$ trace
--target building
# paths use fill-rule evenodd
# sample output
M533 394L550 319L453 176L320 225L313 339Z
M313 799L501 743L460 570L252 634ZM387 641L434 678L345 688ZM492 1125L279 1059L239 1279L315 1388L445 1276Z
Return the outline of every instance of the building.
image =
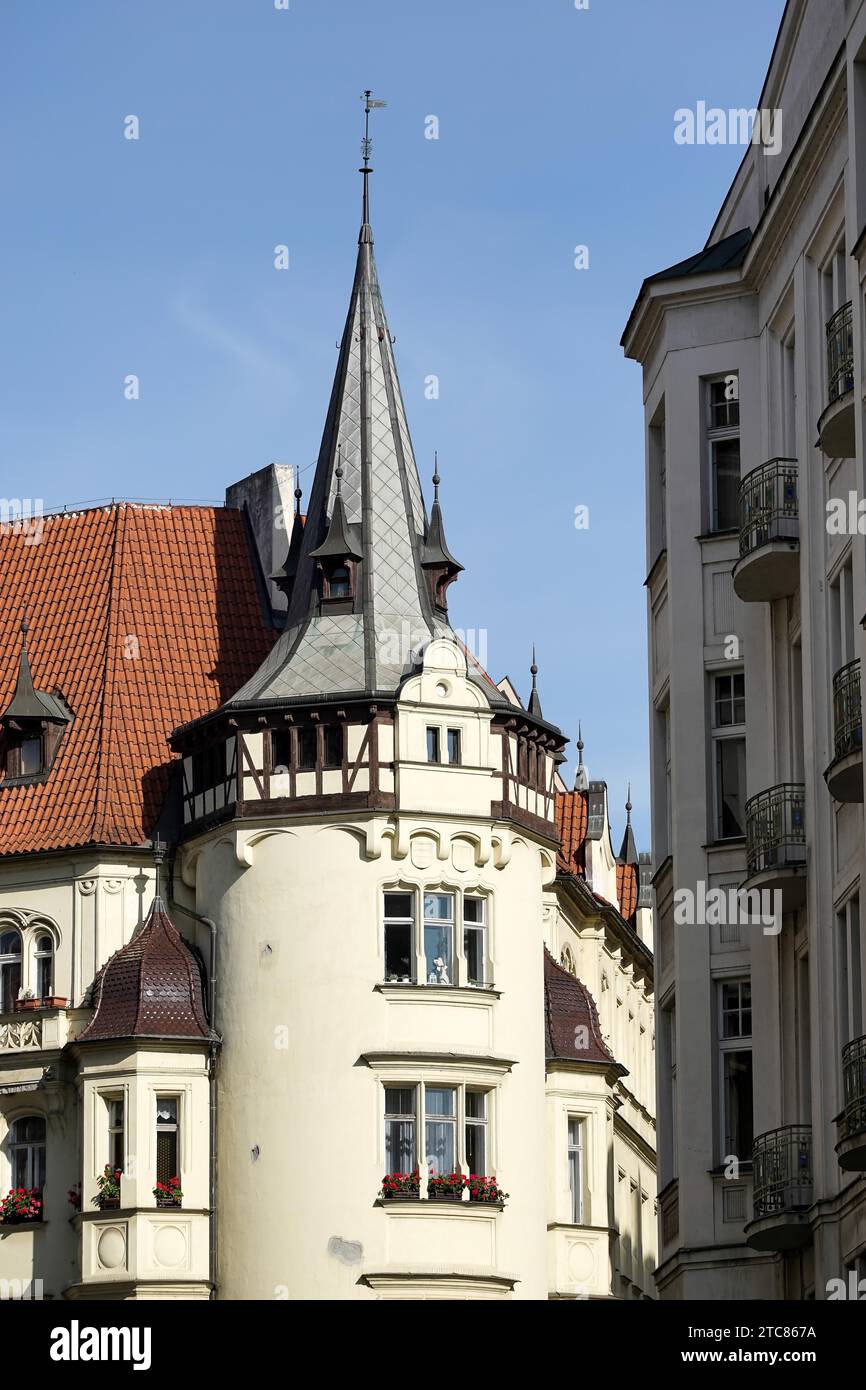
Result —
M226 509L119 505L45 518L38 543L12 530L0 536L3 777L0 791L0 1188L21 1187L26 1211L0 1226L0 1278L42 1281L45 1296L84 1299L612 1298L652 1296L655 1215L651 919L630 824L618 858L611 847L605 786L580 771L574 792L560 780L566 737L542 713L535 663L525 706L508 680L495 685L450 627L446 591L462 567L447 547L437 476L429 515L416 468L374 261L366 179L357 264L323 439L305 516L297 486L291 535L275 570L274 508L292 517L291 478L272 468L230 487Z
M866 240L866 5L837 0L788 0L758 108L761 139L749 144L701 252L644 280L622 340L627 355L642 364L646 433L649 663L656 918L660 1208L659 1291L667 1299L823 1299L866 1260L866 1087L860 899L864 860L860 667L864 638L863 422L864 280ZM769 894L756 920L758 900L739 897L740 887Z

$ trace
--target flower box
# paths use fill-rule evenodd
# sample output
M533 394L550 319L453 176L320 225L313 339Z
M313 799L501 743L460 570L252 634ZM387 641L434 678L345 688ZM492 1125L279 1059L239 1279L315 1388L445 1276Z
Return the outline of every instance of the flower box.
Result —
M10 1225L31 1224L42 1221L42 1204L40 1190L18 1188L9 1190L7 1196L0 1200L0 1225Z
M434 1201L461 1201L463 1192L468 1180L462 1173L455 1171L448 1174L437 1174L428 1178L427 1191L428 1199Z
M466 1183L469 1189L470 1201L484 1203L491 1205L503 1205L509 1195L500 1188L495 1177L479 1175L470 1175Z
M42 1007L42 1001L35 998L24 998L14 1001L14 1012L34 1011Z
M180 1186L180 1180L178 1176L173 1176L168 1183L157 1182L152 1191L156 1201L157 1208L179 1208L182 1204L183 1193Z
M102 1174L97 1179L99 1191L92 1199L93 1205L100 1209L117 1209L120 1205L121 1190L120 1185L122 1174L122 1169L112 1169L110 1164L106 1164Z
M45 1008L60 1009L66 1008L68 1001L66 997L52 995L44 997L41 1001L41 1007Z
M392 1173L383 1175L382 1184L379 1196L384 1200L395 1200L417 1199L420 1195L420 1171L416 1169L410 1173Z
M182 1205L182 1200L160 1195L156 1199L156 1204L157 1208L180 1208Z
M101 1196L97 1199L100 1210L115 1209L120 1209L120 1196Z

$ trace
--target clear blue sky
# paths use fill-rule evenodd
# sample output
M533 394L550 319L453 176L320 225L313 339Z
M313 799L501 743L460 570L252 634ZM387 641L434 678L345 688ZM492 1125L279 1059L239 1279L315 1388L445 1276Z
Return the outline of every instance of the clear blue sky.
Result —
M369 86L390 105L375 116L373 219L378 261L417 458L426 482L439 449L449 546L467 567L451 594L454 625L488 630L488 669L527 690L531 640L537 642L544 713L572 733L582 718L589 774L608 780L617 848L630 776L639 845L649 846L642 414L640 369L623 359L618 340L643 276L701 248L743 150L674 145L674 110L685 105L751 106L757 101L783 7L782 0L727 0L722 9L688 0L591 0L588 12L568 0L296 0L286 13L265 0L5 0L0 5L0 137L3 201L0 265L0 492L56 505L112 496L221 500L226 484L275 460L307 467L316 457L352 274L359 217L360 91ZM272 268L276 243L290 246L290 271ZM589 245L590 270L573 269L575 244ZM123 378L139 375L141 399L124 400ZM425 400L424 377L440 376L440 400ZM123 119L139 116L140 140L123 139ZM576 505L590 506L590 529L574 529ZM439 141L424 139L426 116L439 117Z

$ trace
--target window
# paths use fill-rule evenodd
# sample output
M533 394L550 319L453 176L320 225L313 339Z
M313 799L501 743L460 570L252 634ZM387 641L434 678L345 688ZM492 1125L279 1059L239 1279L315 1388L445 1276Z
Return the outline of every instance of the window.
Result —
M156 1181L168 1185L173 1177L179 1176L178 1119L178 1098L162 1096L156 1099L156 1126L157 1148Z
M447 729L447 743L448 763L452 765L458 765L461 761L461 738L460 731L456 729Z
M448 1175L456 1170L456 1094L453 1088L426 1086L425 1091L425 1152L429 1176Z
M466 966L466 979L469 984L480 985L485 984L485 899L465 896L463 900L463 941Z
M46 1125L44 1118L39 1116L28 1116L15 1121L11 1127L10 1148L12 1167L12 1187L41 1191L45 1183L45 1170Z
M440 763L440 731L438 727L427 727L427 759L428 763Z
M223 745L212 745L192 753L192 789L194 794L199 794L216 786L222 779L224 764Z
M451 984L453 979L453 945L454 895L447 893L424 893L424 933L425 977L428 984Z
M51 936L45 932L36 937L34 956L36 971L36 995L41 1001L54 994L52 981L53 973L53 942Z
M107 1110L108 1126L108 1163L113 1171L123 1171L125 1166L125 1138L124 1115L124 1101L122 1097L105 1097ZM174 1171L169 1176L176 1175Z
M708 413L707 436L710 466L710 530L715 531L736 528L739 521L738 494L740 478L740 456L738 378L736 374L729 374L722 378L708 383Z
M351 597L351 586L349 570L344 566L338 566L331 572L329 584L329 597L334 598Z
M387 1173L410 1173L416 1165L416 1087L385 1087L385 1164Z
M751 991L750 980L722 983L721 994L722 1020L722 1038L727 1039L732 1038L751 1037L752 1030L751 1017Z
M465 1097L465 1150L466 1164L470 1175L486 1175L487 1138L487 1097L484 1092L467 1090Z
M666 448L665 407L663 399L648 430L649 508L650 516L650 565L654 564L659 555L666 547Z
M330 769L342 767L343 755L343 725L329 726L324 729L324 767Z
M21 937L17 931L9 931L0 935L0 1013L11 1013L17 1000L21 986L22 954Z
M285 777L291 768L292 756L291 742L293 733L288 729L271 731L271 746L272 772Z
M863 1032L863 1018L861 976L861 945L859 903L859 895L854 894L836 914L837 930L837 1016L839 1021L841 1045L861 1036Z
M713 704L712 711L715 794L715 839L723 839L743 836L745 832L744 804L746 783L745 762L746 755L744 674L739 672L713 676Z
M389 982L410 982L414 980L414 895L410 892L385 892L384 897L384 934L385 980Z
M315 770L316 765L317 741L317 730L313 728L303 728L298 731L298 770Z
M41 736L25 737L18 743L19 762L19 775L24 776L39 775L43 769L43 741Z
M569 1187L571 1199L571 1220L573 1224L583 1225L584 1160L583 1155L583 1121L576 1118L568 1118L568 1165Z
M721 1056L723 1161L732 1155L743 1161L751 1159L753 1139L753 1094L751 1037L752 1019L750 982L746 980L722 981L719 987L720 1012L719 1041Z

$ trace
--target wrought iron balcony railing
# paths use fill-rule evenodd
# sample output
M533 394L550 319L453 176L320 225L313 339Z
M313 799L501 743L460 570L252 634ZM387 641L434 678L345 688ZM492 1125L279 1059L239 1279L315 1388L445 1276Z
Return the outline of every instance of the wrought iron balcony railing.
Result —
M799 531L797 477L797 461L786 458L773 458L748 473L739 486L740 557L744 558L764 545L777 540L799 540Z
M769 869L803 866L806 856L805 819L804 810L805 784L783 783L763 791L747 801L745 807L747 868L749 875L757 874Z
M812 1148L812 1131L810 1125L786 1125L758 1136L754 1140L752 1160L753 1164L753 1195L755 1220L777 1215L800 1212L811 1206L813 1189Z
M834 754L837 759L862 750L862 727L860 663L856 658L837 671L833 679L833 706Z
M853 389L853 330L852 303L848 302L835 312L826 325L828 376L828 400L831 404L848 391Z
M842 1115L842 1137L849 1138L866 1133L866 1036L854 1040L845 1045L842 1052L844 1107Z

